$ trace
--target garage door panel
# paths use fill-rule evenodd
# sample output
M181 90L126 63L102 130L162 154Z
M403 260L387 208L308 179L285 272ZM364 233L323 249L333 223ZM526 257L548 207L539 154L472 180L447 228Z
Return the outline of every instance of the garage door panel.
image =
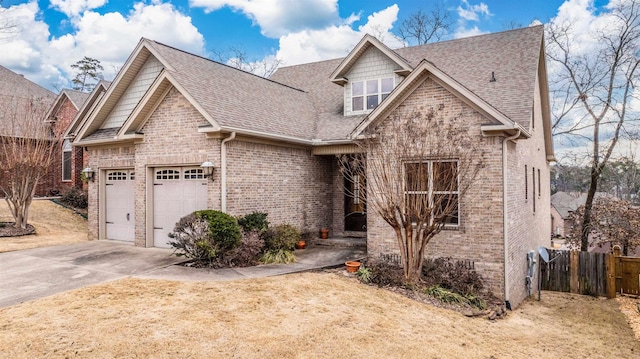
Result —
M197 210L206 209L207 205L207 180L203 177L202 169L193 167L183 167L179 168L159 168L154 171L154 245L157 247L170 247L169 242L168 234L173 231L176 223L183 217Z
M128 241L135 241L135 213L134 190L135 186L134 181L134 172L129 170L109 170L107 174L105 190L105 237L108 239Z

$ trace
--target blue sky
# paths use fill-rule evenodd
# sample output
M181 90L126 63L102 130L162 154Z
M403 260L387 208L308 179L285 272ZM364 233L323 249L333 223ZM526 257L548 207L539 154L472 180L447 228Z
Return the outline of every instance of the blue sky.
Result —
M73 72L69 66L84 56L95 57L103 62L105 79L112 78L142 36L150 38L210 58L214 51L226 51L232 46L240 48L254 61L278 58L285 66L343 56L367 32L373 32L392 48L404 45L394 36L401 22L409 15L420 9L429 10L435 1L327 0L144 0L131 2L111 0L3 0L0 19L7 19L17 26L18 32L0 37L0 64L50 89L69 87ZM579 0L536 0L524 1L502 0L439 0L454 21L452 31L445 37L454 38L504 30L512 23L526 26L537 20L545 24L558 15L560 7L594 12L607 1Z

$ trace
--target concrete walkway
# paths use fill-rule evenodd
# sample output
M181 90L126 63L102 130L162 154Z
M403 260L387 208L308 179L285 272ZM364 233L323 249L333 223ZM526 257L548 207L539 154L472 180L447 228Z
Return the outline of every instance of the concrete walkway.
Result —
M0 308L74 289L127 277L189 281L221 281L272 276L342 265L345 261L364 258L367 254L364 250L357 248L341 248L322 246L311 246L304 250L296 251L297 263L285 265L262 265L254 267L215 269L197 269L176 265L185 259L175 256L170 249L136 247L129 243L100 240L68 245L45 247L20 251L0 253Z

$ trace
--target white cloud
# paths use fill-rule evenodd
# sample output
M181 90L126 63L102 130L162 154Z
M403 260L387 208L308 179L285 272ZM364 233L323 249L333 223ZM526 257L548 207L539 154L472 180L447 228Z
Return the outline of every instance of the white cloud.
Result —
M288 66L303 63L343 57L351 50L364 35L368 33L376 37L392 48L403 46L403 42L390 32L397 17L399 9L395 4L383 10L368 16L367 22L356 30L352 29L352 21L358 20L351 17L347 23L330 26L321 30L306 30L288 34L280 38L278 51L276 55L278 59L282 60L284 66Z
M115 12L102 14L92 11L85 11L71 19L72 32L57 38L50 38L49 28L40 18L40 11L36 0L32 0L28 3L12 7L10 12L20 20L20 32L13 38L0 44L0 64L24 75L33 81L50 88L57 86L70 87L68 80L75 75L69 66L86 55L100 60L104 68L104 78L112 79L142 36L201 55L205 53L204 37L192 23L191 18L179 12L173 5L156 0L148 4L141 2L135 3L129 13L123 14Z
M487 32L480 31L477 25L473 25L472 27L468 27L468 22L478 22L484 19L491 17L492 15L487 4L481 2L475 5L470 4L467 0L462 0L457 9L457 13L459 17L455 33L453 34L454 38L460 38L479 35Z
M471 37L472 36L481 35L486 33L488 32L480 30L477 26L475 26L471 28L459 28L454 34L454 38L458 39L459 38Z
M338 0L308 0L304 1L298 0L189 0L191 7L202 7L208 12L214 11L226 6L243 13L260 27L262 34L268 37L277 38L292 32L301 31L305 29L320 29L340 21L338 10Z
M481 16L485 16L488 17L492 15L489 10L488 6L483 1L479 4L475 5L471 5L467 0L462 0L461 5L458 6L457 10L459 17L467 21L479 21Z
M70 17L75 17L87 10L90 10L102 7L109 0L50 0L50 6L55 9L65 14Z

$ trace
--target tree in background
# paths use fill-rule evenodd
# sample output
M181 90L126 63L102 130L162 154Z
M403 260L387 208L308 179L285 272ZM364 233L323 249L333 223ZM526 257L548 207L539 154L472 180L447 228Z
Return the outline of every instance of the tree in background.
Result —
M0 116L1 121L0 136L0 189L9 207L15 222L14 227L25 229L29 219L29 208L39 182L47 173L49 168L53 162L55 151L58 146L62 129L51 128L44 120L49 104L35 99L26 102L23 98L9 98L3 104Z
M409 15L400 25L397 31L397 36L409 45L421 45L433 42L439 41L450 32L451 28L454 23L449 11L440 1L434 4L432 9L426 10L420 9L416 12Z
M594 201L591 211L591 219L587 228L590 247L598 247L619 245L622 247L623 255L627 256L635 251L636 247L640 245L640 208L627 201L608 197L610 198L599 198ZM577 211L570 214L570 218L572 221L571 234L569 241L570 245L574 248L581 248L581 236L583 232L583 222L585 206L580 206Z
M91 92L98 82L103 79L102 73L100 71L104 69L99 60L85 56L70 67L78 72L72 81L74 90L85 92Z
M556 111L552 127L555 135L562 134L571 135L590 142L591 148L589 152L590 166L589 186L582 219L581 246L582 252L588 250L588 237L591 226L591 215L594 198L602 174L620 138L626 131L625 126L638 120L638 114L631 112L630 103L634 97L634 87L640 76L640 0L613 2L602 16L606 21L599 22L599 27L587 35L590 37L578 39L574 23L551 23L547 28L547 54L551 65L560 69L550 82L553 86L552 91Z
M16 35L19 31L18 25L15 19L11 15L11 9L5 8L0 6L0 44L5 40L9 39ZM4 1L0 0L0 5Z
M273 74L282 63L282 61L275 57L267 57L261 60L255 61L251 61L245 51L238 47L231 47L226 51L212 50L214 60L227 65L244 71L249 72L261 77L268 78Z
M349 195L366 204L367 210L373 210L393 228L400 251L405 279L409 282L416 282L421 274L426 244L448 224L459 224L459 203L465 199L467 191L475 181L484 161L484 151L479 148L478 142L471 130L457 126L461 116L444 118L438 111L432 109L425 112L415 112L406 116L397 115L388 118L356 142L361 153L342 156L340 160L342 173L350 182L359 184Z

